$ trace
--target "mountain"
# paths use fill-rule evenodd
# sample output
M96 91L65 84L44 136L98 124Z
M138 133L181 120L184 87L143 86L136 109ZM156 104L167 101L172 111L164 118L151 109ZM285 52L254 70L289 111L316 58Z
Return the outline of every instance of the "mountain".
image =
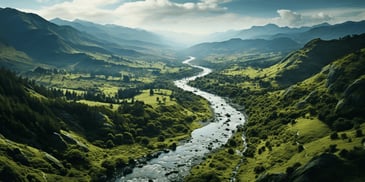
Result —
M296 49L300 47L300 44L288 38L280 38L271 40L257 39L248 40L244 40L237 38L233 39L226 41L220 42L204 43L193 46L189 48L184 51L185 54L193 55L198 57L202 57L210 55L226 55L238 53L254 51L259 52L269 52L273 51L278 52L278 51L289 52Z
M365 34L350 36L337 40L327 40L315 39L307 43L303 48L296 51L289 55L279 63L278 63L277 67L279 68L277 71L276 79L279 83L283 85L288 84L293 84L304 79L309 77L318 72L326 65L332 62L333 60L338 59L348 54L356 51L364 47L365 47Z
M143 30L139 29L135 29L111 24L103 25L97 24L90 22L77 19L73 21L68 21L57 18L50 21L53 23L63 26L70 26L80 31L91 35L97 38L97 40L110 42L121 46L126 48L133 49L137 49L142 50L150 48L158 48L165 47L163 40L159 35Z
M279 25L273 24L269 24L262 26L252 26L251 28L242 30L232 30L225 32L217 33L210 35L210 38L215 41L221 41L230 39L234 38L247 39L273 39L271 38L273 35L280 34L292 34L304 32L310 30L311 28L318 27L327 26L330 24L323 23L325 24L321 24L311 27L302 27L298 28L282 27L277 26Z
M283 37L292 39L303 45L309 41L316 38L320 38L326 40L337 39L348 35L359 34L365 33L365 21L361 21L357 22L348 21L343 23L332 25L325 23L320 24L309 27L301 27L297 28L285 27L280 27L274 24L269 24L262 26L254 26L249 29L241 30L231 30L226 32L216 33L209 36L209 40L217 41L218 42L234 38L247 39L269 39L283 38Z
M17 10L9 8L0 9L0 26L2 27L0 30L0 44L9 51L2 51L0 57L4 58L2 62L3 65L7 64L11 67L12 60L14 64L19 65L23 63L24 68L32 64L35 66L42 65L47 65L65 68L82 68L81 64L101 66L107 64L105 61L96 59L94 55L105 56L115 55L118 56L141 56L143 54L134 50L121 48L119 45L104 41L100 41L91 35L79 31L69 26L59 26L49 22L36 14L21 12ZM19 61L14 55L16 52L22 54L27 63L23 61Z
M271 35L277 34L280 33L289 33L289 34L293 33L304 32L310 29L309 27L294 28L284 27L280 27L274 24L268 24L264 26L254 26L247 30L240 30L236 36L242 39L262 38L267 38Z
M361 21L357 22L348 21L340 24L331 25L317 26L313 27L310 29L304 32L290 33L292 34L285 33L281 33L270 37L272 38L276 38L283 37L290 38L297 41L301 43L305 43L311 40L316 38L320 38L326 40L336 39L350 35L359 34L365 33L365 21Z

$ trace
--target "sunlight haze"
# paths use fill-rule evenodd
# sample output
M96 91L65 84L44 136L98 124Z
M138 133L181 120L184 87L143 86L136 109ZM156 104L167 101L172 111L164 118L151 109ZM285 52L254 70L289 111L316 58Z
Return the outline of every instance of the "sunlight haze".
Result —
M303 26L310 26L326 22L333 24L351 20L356 21L365 19L365 3L357 0L344 1L340 0L321 0L299 1L281 0L277 1L255 0L159 0L113 0L109 1L97 0L33 0L29 1L9 0L1 0L0 6L5 7L11 7L38 14L48 19L59 18L67 20L71 20L80 19L95 22L102 24L115 24L128 27L147 29L145 30L195 34L199 35L225 31L233 29L246 29L256 25L264 25L269 23L273 23L282 26L298 27Z

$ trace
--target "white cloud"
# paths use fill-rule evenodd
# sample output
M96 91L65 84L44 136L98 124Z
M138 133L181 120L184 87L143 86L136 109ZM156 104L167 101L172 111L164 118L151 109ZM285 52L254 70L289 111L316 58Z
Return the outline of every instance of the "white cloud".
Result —
M303 26L312 25L324 22L335 23L350 19L357 20L365 19L364 9L349 9L326 9L296 12L283 9L277 10L278 16L262 18L256 17L251 17L236 13L233 13L223 5L234 0L201 0L197 2L192 2L178 3L171 0L141 0L129 2L122 0L71 0L49 6L45 6L37 10L26 10L39 14L48 19L56 18L57 17L69 20L80 19L91 21L103 24L116 24L124 26L141 28L156 31L166 31L185 32L199 34L218 32L234 29L243 29L248 28L254 25L264 25L268 23L275 23L281 26ZM49 1L47 0L37 0L40 1Z
M130 2L124 2L121 0L113 0L109 1L99 0L72 0L53 5L53 6L44 7L39 10L28 10L36 13L48 19L59 17L64 19L71 20L78 18L104 24L112 23L130 27L137 27L147 29L165 31L190 32L197 33L203 33L219 31L235 28L241 28L245 27L241 17L236 14L229 13L223 5L232 0L203 0L196 2L177 3L170 0L145 0ZM104 8L110 5L118 5L113 8Z
M301 26L311 26L326 22L332 24L342 23L349 20L354 21L358 21L365 20L365 8L359 8L339 8L317 9L307 10L299 12L294 12L290 10L277 10L279 17L273 18L272 22L282 26L298 27Z
M50 0L35 0L39 3L45 3L49 1Z
M277 12L279 15L280 16L277 20L278 24L285 25L289 25L296 26L302 24L302 15L299 14L290 10L282 9L281 10L277 10Z

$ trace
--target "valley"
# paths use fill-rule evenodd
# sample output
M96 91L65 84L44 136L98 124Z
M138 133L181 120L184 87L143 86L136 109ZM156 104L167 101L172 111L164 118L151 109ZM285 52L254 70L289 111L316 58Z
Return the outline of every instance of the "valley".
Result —
M47 20L36 14L9 8L0 8L0 95L0 181L186 181L190 182L211 181L363 181L365 177L362 171L365 167L365 118L362 114L365 110L365 37L364 21L351 21L334 24L323 23L311 26L293 27L282 27L272 24L206 35L204 41L184 48L173 40L168 40L164 35L142 29L110 24L100 24L78 19L71 21L59 18Z

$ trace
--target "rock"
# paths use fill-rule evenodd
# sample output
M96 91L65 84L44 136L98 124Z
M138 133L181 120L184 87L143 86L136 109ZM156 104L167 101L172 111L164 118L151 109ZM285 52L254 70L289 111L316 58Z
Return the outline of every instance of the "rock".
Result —
M67 149L67 142L64 141L62 137L59 133L54 132L50 139L51 142L50 143L52 146L53 147L57 149L58 150L63 150Z
M128 166L124 168L123 171L123 175L127 175L132 173L133 172L133 168L132 168Z
M61 136L64 140L66 142L69 144L77 144L77 141L73 138L70 136L66 134L61 133L60 136L61 134Z
M339 68L336 68L336 66L332 64L333 65L329 66L328 70L325 71L328 71L327 81L326 83L326 87L328 88L333 84L334 84L338 77L343 74L343 70ZM330 91L332 91L331 89Z
M51 155L45 152L44 153L45 159L56 167L60 169L64 167L63 165L58 159Z
M343 97L343 99L339 100L336 106L336 108L335 112L339 114L345 114L343 115L354 113L362 113L365 107L365 91L364 93L365 87L365 77L363 77L356 80L348 86L344 92Z
M72 136L67 133L61 133L60 135L64 141L68 144L78 145L84 152L88 152L89 150L87 146L83 143L72 137Z

